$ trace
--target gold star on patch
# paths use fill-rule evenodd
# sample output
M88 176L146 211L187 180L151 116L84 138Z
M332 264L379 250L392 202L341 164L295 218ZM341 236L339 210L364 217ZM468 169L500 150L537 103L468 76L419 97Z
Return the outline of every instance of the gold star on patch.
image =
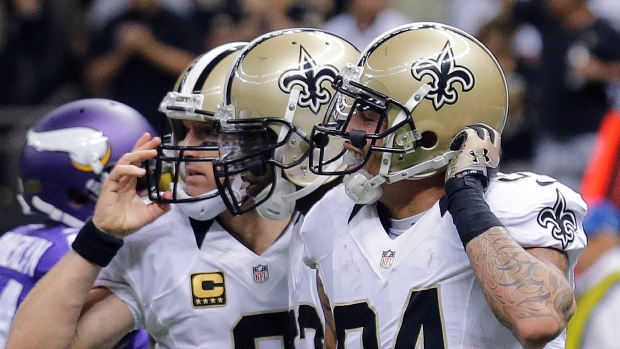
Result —
M226 304L226 288L225 275L223 271L215 271L213 272L204 272L192 274L190 278L190 281L192 293L192 305L197 308L203 308L215 306L222 306Z

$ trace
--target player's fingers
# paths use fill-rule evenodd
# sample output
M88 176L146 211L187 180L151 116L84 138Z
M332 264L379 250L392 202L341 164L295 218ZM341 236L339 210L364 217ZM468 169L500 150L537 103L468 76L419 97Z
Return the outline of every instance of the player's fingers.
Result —
M149 132L145 132L136 142L134 146L133 151L149 149L153 149L160 145L161 143L161 139L160 137L152 136Z
M171 200L173 198L172 193L171 191L167 191L162 194L162 198L169 200Z
M479 137L483 140L487 138L489 138L493 144L497 144L498 139L500 136L499 132L498 132L493 128L485 124L481 123L477 123L477 124L470 125L469 127L473 128L478 131L477 132Z
M171 204L167 203L156 203L156 205L163 214L171 209Z
M485 134L485 129L484 125L480 124L471 124L473 125L468 125L466 128L470 130L472 130L474 131L469 134L476 135L481 139L484 140L485 138L486 132Z
M450 145L450 149L454 151L459 150L465 142L468 136L468 132L470 132L473 130L467 128L458 132L453 138Z
M143 177L146 173L146 169L138 167L133 165L117 164L110 174L108 179L115 182L120 182L125 176L136 177Z
M135 150L139 148L145 144L153 138L149 132L146 132L141 135L141 136L136 142L133 149Z
M157 154L157 151L154 149L145 149L143 150L136 150L125 154L121 157L117 163L117 165L123 165L132 164L139 167L142 161L154 158Z
M149 215L152 217L156 218L162 215L167 212L171 209L171 205L166 203L155 203L153 204L148 206L147 208L149 211Z

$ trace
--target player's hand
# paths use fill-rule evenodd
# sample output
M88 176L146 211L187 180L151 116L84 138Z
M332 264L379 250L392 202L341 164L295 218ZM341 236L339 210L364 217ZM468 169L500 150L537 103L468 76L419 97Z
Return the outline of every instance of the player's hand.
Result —
M456 155L449 163L445 178L446 182L453 178L461 178L465 176L471 176L479 179L482 183L484 189L486 187L498 169L500 157L501 137L499 133L492 128L484 124L479 123L467 126L454 137L450 146L451 150L457 151Z
M170 209L169 204L158 203L152 204L145 203L136 191L137 179L146 175L146 170L140 166L143 161L154 158L157 154L156 148L161 144L161 139L145 133L136 143L132 152L124 154L118 161L103 185L94 211L93 222L98 229L117 238L123 238L156 219Z

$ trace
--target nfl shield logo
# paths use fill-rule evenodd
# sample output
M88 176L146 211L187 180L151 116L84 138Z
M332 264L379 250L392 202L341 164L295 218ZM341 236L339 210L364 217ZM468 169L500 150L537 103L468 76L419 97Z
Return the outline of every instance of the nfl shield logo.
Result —
M387 269L392 266L395 256L395 251L387 250L389 251L383 251L380 263L380 267L386 269Z
M260 265L253 267L253 278L255 282L263 283L269 279L269 273L268 266L266 265Z

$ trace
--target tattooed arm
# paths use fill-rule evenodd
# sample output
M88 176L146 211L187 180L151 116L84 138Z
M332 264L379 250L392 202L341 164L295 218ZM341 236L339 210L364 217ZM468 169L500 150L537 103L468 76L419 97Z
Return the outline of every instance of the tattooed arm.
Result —
M470 262L477 277L480 282L487 301L499 321L510 330L525 348L541 348L563 331L576 309L576 305L573 290L566 276L568 272L568 260L565 254L557 250L549 248L532 248L526 250L515 241L504 227L493 227L470 241L466 247Z
M568 257L560 251L549 248L532 248L527 251L517 243L487 204L484 194L499 163L501 136L497 131L484 124L475 124L466 127L452 139L451 149L458 149L457 155L451 160L446 173L445 191L447 200L447 206L474 271L481 285L486 299L499 322L512 331L517 340L526 348L541 348L560 334L565 328L576 308L574 293L568 281ZM574 213L563 213L573 221L571 225L576 227ZM556 187L559 206L560 193ZM563 211L558 207L553 212ZM562 196L562 207L566 205Z
M337 346L335 322L329 299L326 293L325 294L323 283L317 270L316 276L317 280L317 288L321 303L322 308L324 313L325 329L325 334L324 349L335 349Z

